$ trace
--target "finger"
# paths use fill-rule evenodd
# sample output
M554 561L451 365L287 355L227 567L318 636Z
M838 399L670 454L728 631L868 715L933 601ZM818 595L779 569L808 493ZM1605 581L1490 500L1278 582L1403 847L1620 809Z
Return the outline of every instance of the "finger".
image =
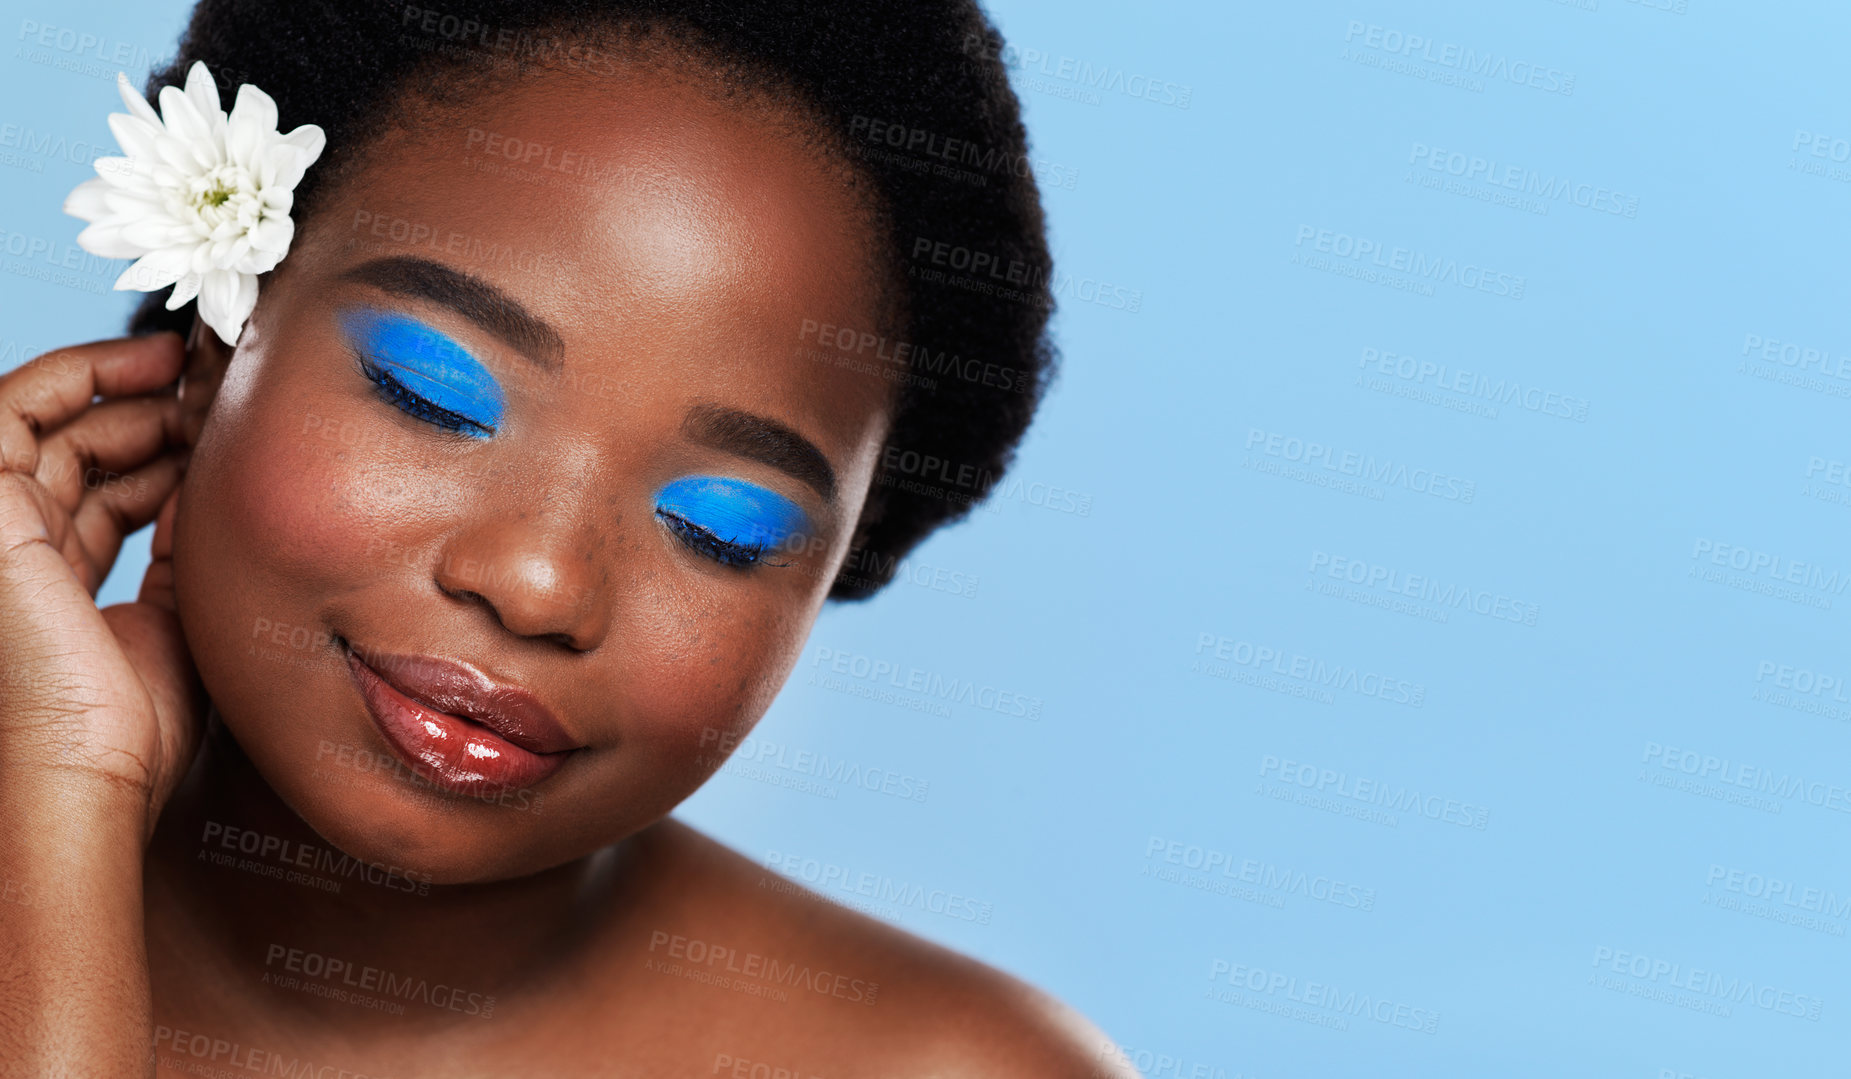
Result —
M87 492L153 460L163 449L178 445L179 405L177 397L161 396L102 402L40 442L39 459L33 474L67 510L74 512Z
M124 538L155 519L167 498L178 488L183 471L180 453L174 451L139 469L120 475L89 490L72 516L72 528L78 540L86 565L78 569L92 595L100 587L114 563Z
M150 547L151 560L140 589L139 600L177 612L174 595L173 534L179 491L177 487L164 501L158 515Z
M116 397L147 392L176 381L184 364L184 349L178 334L162 333L145 337L116 339L71 347L36 357L0 378L0 468L29 473L37 466L39 436L61 426L91 405L96 396Z
M66 516L43 487L29 476L0 472L0 623L23 613L29 620L44 617L48 611L72 609L81 584L74 572L73 551L77 546ZM11 647L19 627L6 626L0 636Z

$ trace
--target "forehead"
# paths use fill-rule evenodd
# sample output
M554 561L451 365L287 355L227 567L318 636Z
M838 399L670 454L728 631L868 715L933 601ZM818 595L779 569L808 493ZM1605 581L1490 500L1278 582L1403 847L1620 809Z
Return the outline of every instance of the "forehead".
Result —
M499 287L560 331L567 363L631 382L665 377L691 387L747 378L752 392L792 415L824 425L887 401L883 383L816 360L804 347L804 327L822 323L879 330L880 300L873 221L845 166L830 156L789 110L754 95L725 99L701 83L631 64L596 72L540 71L476 91L461 108L435 109L382 137L321 208L299 251L301 271L327 278L371 257L412 255L439 260Z

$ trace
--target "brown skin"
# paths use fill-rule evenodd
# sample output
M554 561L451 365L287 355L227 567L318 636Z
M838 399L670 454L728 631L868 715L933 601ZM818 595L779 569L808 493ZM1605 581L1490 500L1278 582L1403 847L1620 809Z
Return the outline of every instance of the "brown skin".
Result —
M58 745L36 732L81 727L77 771L35 749L32 772L0 771L1 854L63 895L131 895L135 843L161 815L145 860L145 976L130 932L71 934L48 907L38 936L0 929L0 959L17 961L90 1010L94 1047L115 1037L114 1065L133 1058L136 1041L106 1028L151 1006L154 1024L239 1046L376 1076L732 1074L729 1062L765 1063L801 1076L1114 1075L1105 1038L1076 1013L1013 978L806 893L664 816L711 775L786 679L849 545L891 416L890 383L808 359L796 346L802 322L879 325L868 218L840 170L762 101L719 99L689 81L543 74L502 90L458 122L388 136L321 208L269 280L235 350L197 329L181 394L90 407L79 385L58 417L0 430L10 468L33 439L106 443L111 468L146 472L140 491L118 496L53 490L56 468L34 460L41 482L0 489L0 539L14 505L38 510L66 567L58 645L85 656L97 688L83 724L3 719L8 744ZM341 662L335 635L368 649L458 657L538 693L584 748L533 791L491 803L434 790L393 761ZM434 325L488 362L509 401L502 428L486 442L450 436L382 400L343 347L337 315L354 304L407 313ZM690 549L653 516L661 485L689 474L738 475L794 499L819 527L781 566L726 567ZM448 308L338 279L358 262L414 252L488 281L553 326L564 342L563 371L548 375ZM835 503L769 466L689 442L680 424L700 401L743 409L781 422L817 444L839 478ZM462 990L393 1014L274 984L305 973L286 948ZM338 894L219 863L226 828L385 868L340 878ZM144 600L88 621L72 598L99 582L122 535L165 505ZM580 154L605 166L594 176L466 169L468 127ZM173 378L175 340L85 345L90 381L135 395ZM732 949L734 972L774 962L826 972L779 1001L676 975L713 947ZM103 1062L55 1020L11 1020L0 990L0 1039L30 1048L20 1059ZM58 863L34 836L54 818L99 853L87 870ZM183 783L198 702L182 650L186 646L218 712ZM402 244L373 235L370 221L422 223L459 245ZM41 590L0 592L0 614L45 622ZM199 1059L172 1037L155 1048L163 1076ZM177 500L175 443L193 447ZM45 395L8 375L0 397ZM49 552L32 572L56 578Z

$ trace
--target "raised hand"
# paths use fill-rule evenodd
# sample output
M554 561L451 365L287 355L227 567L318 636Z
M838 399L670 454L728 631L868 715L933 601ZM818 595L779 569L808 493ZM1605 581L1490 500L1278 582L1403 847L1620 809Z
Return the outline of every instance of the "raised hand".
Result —
M172 514L185 464L178 400L173 389L185 357L176 334L95 342L47 353L0 377L0 782L56 790L107 784L136 797L145 808L135 824L144 837L188 764L197 741L202 696L173 610L170 567ZM127 535L157 517L156 554L139 601L98 611L93 599Z

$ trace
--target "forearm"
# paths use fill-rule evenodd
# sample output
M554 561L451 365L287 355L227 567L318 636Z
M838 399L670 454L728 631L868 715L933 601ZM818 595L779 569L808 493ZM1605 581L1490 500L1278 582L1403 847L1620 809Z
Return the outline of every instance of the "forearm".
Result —
M142 904L143 822L146 798L120 785L57 769L37 769L24 776L11 768L0 773L0 1076L151 1076L151 1006Z

